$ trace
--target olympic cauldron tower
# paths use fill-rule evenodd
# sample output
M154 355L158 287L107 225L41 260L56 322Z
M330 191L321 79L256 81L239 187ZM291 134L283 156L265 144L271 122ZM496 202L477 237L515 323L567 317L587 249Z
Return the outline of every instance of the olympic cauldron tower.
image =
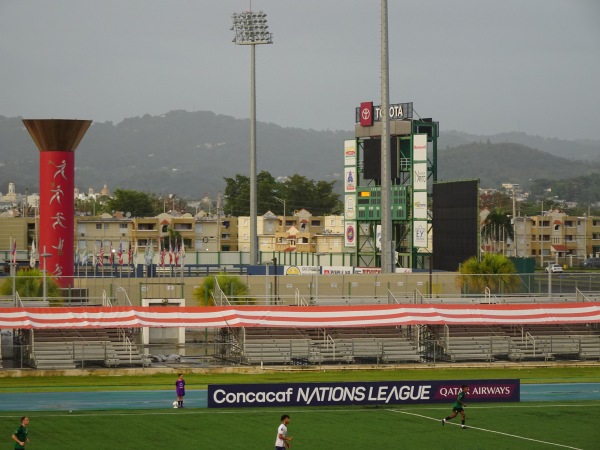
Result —
M64 287L71 285L74 271L74 178L75 173L74 152L91 124L92 120L29 119L24 119L23 123L29 132L40 152L39 221L39 237L40 265ZM41 256L43 251L47 256Z

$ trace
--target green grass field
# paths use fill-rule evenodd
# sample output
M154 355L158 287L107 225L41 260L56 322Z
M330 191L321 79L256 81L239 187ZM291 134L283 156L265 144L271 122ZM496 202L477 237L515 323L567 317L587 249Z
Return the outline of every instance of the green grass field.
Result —
M520 379L523 384L538 383L600 382L600 365L593 366L539 367L506 368L502 367L479 368L445 367L410 369L388 369L384 367L370 370L338 370L335 365L320 371L305 370L289 371L266 370L259 373L187 373L184 368L187 389L205 389L209 384L321 382L340 381L348 382L355 381L436 380L490 379L509 378ZM147 375L143 374L114 376L108 375L54 376L35 376L35 372L31 372L32 376L10 377L0 377L0 392L18 392L24 390L34 392L53 391L142 390L172 389L176 378L176 371L170 374L159 374Z
M125 449L134 450L171 448L184 449L273 449L280 414L290 414L289 435L294 437L291 449L347 449L356 450L376 448L413 449L546 449L558 448L600 449L600 401L579 401L575 402L528 402L513 404L470 404L466 411L468 429L461 430L459 417L442 428L440 420L451 412L451 404L389 407L311 407L287 409L274 408L213 410L197 409L126 410L122 411L28 412L25 404L23 413L0 413L0 429L5 437L6 448L12 448L11 434L19 424L19 415L26 414L30 417L30 449L81 449L88 450ZM347 381L520 378L523 384L536 383L600 382L600 366L573 367L463 369L459 368L444 368L409 370L343 370L283 372L274 371L257 374L186 374L187 389L204 389L210 383L259 383ZM39 377L0 378L0 392L57 392L84 391L155 389L172 389L175 379L173 374L122 376Z
M280 415L284 412L291 416L288 435L293 436L292 449L368 449L372 448L423 449L533 449L567 448L576 449L598 449L600 440L600 402L580 402L472 405L467 408L467 430L460 429L457 419L443 427L439 420L450 412L449 405L390 408L301 408L292 410L270 409L244 409L212 411L204 409L182 410L107 411L67 413L31 413L30 429L31 449L82 449L91 450L122 449L239 449L249 450L272 449ZM18 417L0 415L0 426L7 438L18 424Z

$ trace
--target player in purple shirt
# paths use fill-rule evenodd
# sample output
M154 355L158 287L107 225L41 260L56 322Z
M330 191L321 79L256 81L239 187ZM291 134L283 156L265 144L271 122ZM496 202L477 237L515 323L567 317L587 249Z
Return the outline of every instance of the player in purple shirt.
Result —
M175 384L176 388L177 402L178 408L182 408L184 407L183 402L183 398L185 395L185 381L182 373L178 373L178 378Z

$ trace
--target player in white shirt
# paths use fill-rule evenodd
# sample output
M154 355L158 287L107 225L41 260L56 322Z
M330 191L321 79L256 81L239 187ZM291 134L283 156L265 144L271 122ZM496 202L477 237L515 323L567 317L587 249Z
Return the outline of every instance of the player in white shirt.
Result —
M290 420L289 415L285 414L281 416L281 422L282 422L279 426L277 431L277 435L275 443L276 450L284 450L287 446L289 449L289 443L292 439L292 437L287 437L287 425Z

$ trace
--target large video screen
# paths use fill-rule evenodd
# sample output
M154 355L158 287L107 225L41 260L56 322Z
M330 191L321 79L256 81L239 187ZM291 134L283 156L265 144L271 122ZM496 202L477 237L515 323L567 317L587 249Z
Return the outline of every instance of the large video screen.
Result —
M376 184L380 184L381 176L381 138L372 138L363 140L363 177L367 180L376 180ZM390 176L392 179L397 177L398 169L398 139L392 135L389 149L391 158Z
M433 232L433 270L457 271L461 263L473 256L479 256L479 210L478 206L479 186L479 180L433 183L433 192L432 224Z

